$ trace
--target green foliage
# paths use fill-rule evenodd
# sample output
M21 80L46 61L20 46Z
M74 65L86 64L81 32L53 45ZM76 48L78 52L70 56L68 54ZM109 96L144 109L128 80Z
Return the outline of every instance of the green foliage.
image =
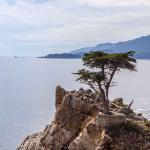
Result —
M126 53L115 53L111 54L105 53L101 51L97 51L95 52L86 53L83 58L84 65L92 68L95 67L95 68L99 68L103 67L103 65L107 66L111 68L114 68L115 66L121 69L124 69L135 70L135 65L130 62L136 63L136 60L132 57L134 54L133 50Z
M82 80L87 81L91 83L95 83L100 82L104 80L104 76L98 72L90 71L88 70L82 69L80 70L76 73L75 74L79 75L79 79L78 77L77 82L78 80Z

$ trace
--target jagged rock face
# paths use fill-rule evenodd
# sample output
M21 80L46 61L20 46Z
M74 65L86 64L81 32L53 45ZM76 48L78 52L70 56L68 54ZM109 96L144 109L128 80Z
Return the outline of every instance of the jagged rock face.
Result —
M54 122L53 120L52 127L46 132L49 132L49 134L46 134L41 141L41 144L45 146L46 148L51 149L58 149L58 150L68 146L68 145L79 133L81 129L83 124L89 116L94 114L97 110L97 109L96 105L89 103L91 102L82 101L78 98L71 94L68 94L64 97L63 102L59 107L55 115Z
M56 97L55 104L56 110L59 106L60 105L61 105L63 100L63 96L64 97L66 93L64 89L60 86L57 86L56 89Z
M56 89L56 110L55 116L51 125L46 126L46 128L40 133L29 136L25 139L18 149L19 150L110 150L108 149L117 150L139 150L146 150L150 149L150 131L148 125L145 131L140 125L134 125L130 122L135 121L141 121L143 126L144 119L140 114L140 118L132 111L126 109L126 105L123 104L123 100L118 99L111 103L110 102L111 111L114 110L113 115L107 115L103 114L103 110L102 106L101 101L98 100L97 95L90 90L85 90L81 89L78 91L72 91L68 92L59 86ZM133 117L131 121L131 113ZM118 114L119 111L123 114Z

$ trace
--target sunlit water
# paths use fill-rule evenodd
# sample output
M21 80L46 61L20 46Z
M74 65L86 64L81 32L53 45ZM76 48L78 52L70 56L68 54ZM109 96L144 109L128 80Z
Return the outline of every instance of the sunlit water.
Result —
M50 121L53 117L55 110L54 103L55 105L55 88L58 84L69 90L74 89L78 89L81 85L75 81L75 77L71 73L81 68L82 64L81 60L77 59L46 59L16 58L0 58L0 136L0 150L15 150L20 143L26 135L39 131L44 128L46 124L50 123ZM112 99L118 97L123 97L126 103L130 103L134 98L134 103L132 107L137 111L144 113L145 116L150 118L150 61L146 60L139 60L137 66L137 72L133 72L123 71L115 76L119 86L114 87L111 91L110 96Z

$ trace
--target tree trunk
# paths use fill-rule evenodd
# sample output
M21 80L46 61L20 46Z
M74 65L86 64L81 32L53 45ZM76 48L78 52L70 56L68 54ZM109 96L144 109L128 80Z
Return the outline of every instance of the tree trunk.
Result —
M103 102L104 112L105 114L109 114L109 103L107 102L109 102L107 97L109 96L105 94L107 94L104 90L104 88L103 90L100 83L98 83L99 88L103 98Z
M109 102L107 98L105 98L104 101L104 112L105 114L109 114Z

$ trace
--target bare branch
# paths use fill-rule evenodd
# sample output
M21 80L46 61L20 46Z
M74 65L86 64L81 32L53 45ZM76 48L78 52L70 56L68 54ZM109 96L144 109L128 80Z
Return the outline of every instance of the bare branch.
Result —
M134 100L133 99L129 105L128 105L127 109L130 109L132 104L133 104Z

